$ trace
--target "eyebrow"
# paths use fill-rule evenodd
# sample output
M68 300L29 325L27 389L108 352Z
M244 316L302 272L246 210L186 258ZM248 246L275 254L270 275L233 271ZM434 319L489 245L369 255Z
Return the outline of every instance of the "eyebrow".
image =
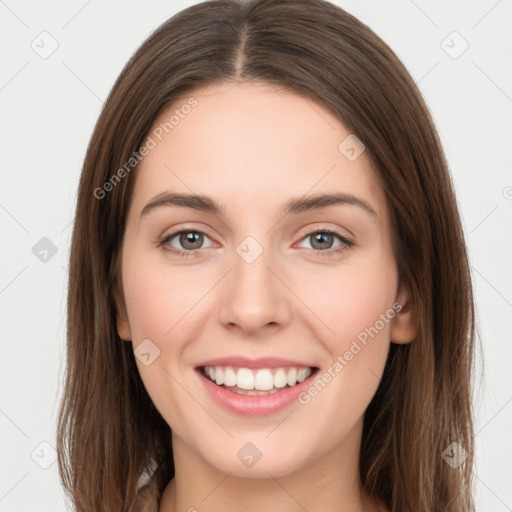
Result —
M305 197L293 198L284 204L281 210L282 215L301 213L336 205L350 205L357 206L373 216L378 217L376 211L364 200L351 194L341 193L332 193L328 194L318 194ZM210 197L203 195L163 192L154 197L150 201L141 211L141 217L146 215L156 208L173 206L189 208L194 210L207 212L221 216L225 213L224 205L218 203Z

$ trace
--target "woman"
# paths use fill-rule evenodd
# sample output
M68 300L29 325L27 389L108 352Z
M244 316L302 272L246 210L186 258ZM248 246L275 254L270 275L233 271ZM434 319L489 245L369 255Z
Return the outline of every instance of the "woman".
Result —
M213 0L183 10L152 33L126 65L107 100L92 137L82 171L71 250L68 307L68 365L58 433L59 465L63 483L77 510L233 510L446 511L474 511L472 494L473 438L471 383L474 337L474 305L464 237L448 168L434 124L416 85L396 55L370 29L342 9L322 0Z

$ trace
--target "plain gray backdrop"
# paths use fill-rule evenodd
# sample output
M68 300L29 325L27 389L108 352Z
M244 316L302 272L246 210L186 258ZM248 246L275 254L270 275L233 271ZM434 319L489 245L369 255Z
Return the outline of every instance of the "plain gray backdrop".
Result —
M55 458L55 430L64 371L67 262L78 180L86 148L104 100L126 61L147 36L171 15L197 1L42 1L0 0L0 135L1 147L0 228L0 346L0 512L66 511ZM512 315L511 241L512 201L512 0L451 1L401 0L336 0L338 4L367 24L397 53L419 85L439 131L447 155L456 190L470 254L485 367L485 378L478 385L475 393L477 458L476 497L479 512L512 512L512 441L510 435L512 420L512 340L510 334Z

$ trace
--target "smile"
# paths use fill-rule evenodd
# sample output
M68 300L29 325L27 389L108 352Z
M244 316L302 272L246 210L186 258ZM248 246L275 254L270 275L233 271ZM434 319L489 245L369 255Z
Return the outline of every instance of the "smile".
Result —
M269 358L261 359L257 362L238 357L236 363L231 357L230 360L220 359L205 362L195 368L195 372L212 403L231 413L243 416L261 416L273 414L286 408L298 401L299 394L307 389L311 384L312 380L319 371L319 367L307 366L302 363L298 364L288 360Z
M303 381L310 376L314 368L296 367L267 368L253 369L243 367L239 368L228 366L205 366L202 370L204 375L217 385L238 394L263 396L280 392L284 388L290 388Z

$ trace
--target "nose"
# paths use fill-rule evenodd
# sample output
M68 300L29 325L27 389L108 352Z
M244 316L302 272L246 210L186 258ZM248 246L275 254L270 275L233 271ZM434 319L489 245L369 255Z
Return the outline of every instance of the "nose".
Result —
M253 261L244 257L243 252L233 254L232 269L221 283L221 303L219 313L222 324L231 329L237 328L248 334L257 334L261 329L267 333L267 329L274 330L285 325L290 320L290 293L285 285L286 279L277 261L271 257L271 251L264 248L260 255Z

